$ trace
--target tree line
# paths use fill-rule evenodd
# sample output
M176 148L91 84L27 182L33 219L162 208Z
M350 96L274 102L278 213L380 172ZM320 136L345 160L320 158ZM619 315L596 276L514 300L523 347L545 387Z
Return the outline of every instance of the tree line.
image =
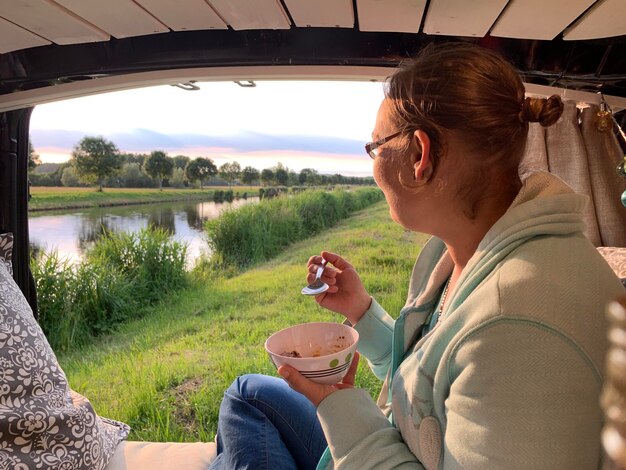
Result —
M320 174L316 169L307 168L297 173L280 163L273 167L259 170L250 166L243 167L236 161L225 163L218 167L211 158L198 157L193 159L184 155L170 156L162 150L155 150L148 154L121 153L114 143L102 137L86 136L75 145L69 161L59 165L54 172L46 174L32 173L41 163L33 147L29 144L29 167L31 171L30 180L33 185L56 186L96 186L100 192L105 187L157 187L161 190L163 186L179 187L211 185L234 184L271 186L289 186L338 184L367 185L375 184L372 177L351 177L338 174L330 175Z

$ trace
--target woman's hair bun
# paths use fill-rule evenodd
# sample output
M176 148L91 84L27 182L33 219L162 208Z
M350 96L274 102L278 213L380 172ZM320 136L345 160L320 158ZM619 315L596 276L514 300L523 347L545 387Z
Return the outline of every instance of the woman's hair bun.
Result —
M519 116L522 122L538 122L544 127L552 126L558 120L563 111L563 103L559 95L553 95L548 98L535 98L527 97L522 104L522 109Z

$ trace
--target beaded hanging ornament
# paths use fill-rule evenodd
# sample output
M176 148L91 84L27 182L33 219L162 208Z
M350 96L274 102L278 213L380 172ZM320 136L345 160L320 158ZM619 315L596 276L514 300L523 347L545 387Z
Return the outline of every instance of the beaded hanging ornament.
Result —
M603 132L612 131L615 127L624 144L626 144L626 135L615 118L611 109L607 102L606 102L602 93L599 93L601 101L600 104L600 109L597 114L595 120L596 127L598 131ZM618 165L616 169L617 175L626 179L626 153L622 160ZM621 196L621 203L626 207L626 191L624 191Z

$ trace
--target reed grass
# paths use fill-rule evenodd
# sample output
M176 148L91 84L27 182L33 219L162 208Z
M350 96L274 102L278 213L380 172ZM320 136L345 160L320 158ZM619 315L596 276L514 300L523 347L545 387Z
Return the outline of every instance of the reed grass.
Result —
M304 192L294 196L283 196L272 199L263 199L258 204L242 207L224 212L219 218L209 221L205 225L212 252L211 266L215 269L244 268L272 258L281 252L287 246L295 242L315 235L328 228L333 226L353 212L368 206L382 199L382 192L375 188L361 188L354 191L337 190L330 192L320 190Z
M134 287L134 296L145 302L152 303L162 298L167 292L182 287L186 282L185 266L186 246L173 240L169 233L161 229L145 229L136 233L124 233L108 234L98 241L92 250L87 254L85 265L105 266L110 272L118 273Z
M172 240L164 231L147 229L136 234L108 234L98 241L81 264L73 265L67 260L60 259L57 253L43 253L31 260L31 268L37 286L39 310L39 321L51 345L58 350L66 350L89 342L93 337L112 330L121 322L143 315L149 307L173 290L186 286L185 260L186 246Z

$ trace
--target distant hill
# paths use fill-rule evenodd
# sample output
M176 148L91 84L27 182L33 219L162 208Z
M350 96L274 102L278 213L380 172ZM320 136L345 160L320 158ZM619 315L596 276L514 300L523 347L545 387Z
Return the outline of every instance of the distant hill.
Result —
M56 172L59 169L60 165L59 163L43 163L39 165L33 170L34 175L35 174L47 174Z

